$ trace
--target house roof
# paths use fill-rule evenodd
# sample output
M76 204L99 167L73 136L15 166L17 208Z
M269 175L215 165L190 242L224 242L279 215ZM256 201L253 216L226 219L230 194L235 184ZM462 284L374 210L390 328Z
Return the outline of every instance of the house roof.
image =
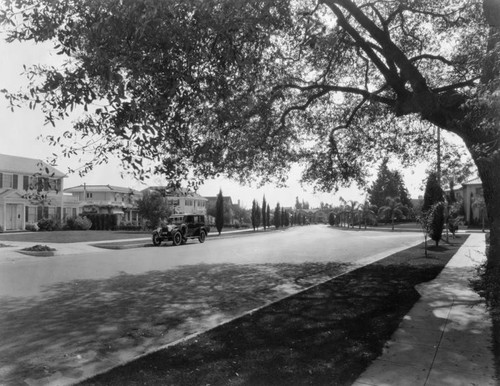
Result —
M463 183L462 185L482 185L482 182L480 178L478 177L474 177Z
M202 196L197 193L185 188L171 189L166 186L151 186L141 191L144 192L149 192L153 191L161 193L165 192L166 197L186 197L195 198L199 200L206 200L206 198Z
M130 188L109 185L90 185L85 184L77 186L64 189L65 194L66 193L91 192L108 192L132 194L139 194L140 192Z
M223 196L223 202L227 204L233 205L232 200L233 199L229 196ZM217 196L207 196L209 197L204 197L211 203L215 203L217 200Z
M36 173L40 173L44 176L60 178L66 177L66 175L47 163L39 159L38 159L0 154L0 172L15 173L27 175L32 175Z
M23 197L21 193L18 191L14 189L0 189L0 199L10 198L14 197L17 198L21 198Z

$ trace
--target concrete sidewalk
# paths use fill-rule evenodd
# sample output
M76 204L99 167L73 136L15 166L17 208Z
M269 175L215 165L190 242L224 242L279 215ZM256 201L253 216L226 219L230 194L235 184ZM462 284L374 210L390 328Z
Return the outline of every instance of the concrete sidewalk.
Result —
M483 301L469 286L469 280L473 275L476 266L485 260L485 234L473 233L463 245L435 280L421 285L417 288L422 297L405 317L399 328L387 343L383 353L358 379L352 386L382 386L386 385L409 386L462 386L469 385L486 386L499 384L496 378L494 359L492 348L492 323Z

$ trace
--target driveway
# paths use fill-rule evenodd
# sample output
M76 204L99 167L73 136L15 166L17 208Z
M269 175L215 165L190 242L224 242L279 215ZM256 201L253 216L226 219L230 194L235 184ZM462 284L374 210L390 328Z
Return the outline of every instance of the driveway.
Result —
M265 305L354 268L420 242L422 237L419 233L398 233L338 230L323 226L311 226L225 239L214 239L202 244L193 242L181 247L163 246L110 251L96 248L83 252L43 258L19 255L19 258L0 260L0 381L7 384L70 384L178 340L206 330L251 310Z

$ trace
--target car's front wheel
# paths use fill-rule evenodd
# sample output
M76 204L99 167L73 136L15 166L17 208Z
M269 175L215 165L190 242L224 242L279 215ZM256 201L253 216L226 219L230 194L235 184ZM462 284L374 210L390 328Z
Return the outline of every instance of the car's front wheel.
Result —
M177 246L181 244L183 239L182 234L178 231L173 235L172 239L174 247L175 246Z
M159 235L158 233L154 233L152 237L152 241L154 246L160 246L162 241L162 240Z
M202 243L204 242L206 238L206 234L205 231L201 231L199 237L199 242Z

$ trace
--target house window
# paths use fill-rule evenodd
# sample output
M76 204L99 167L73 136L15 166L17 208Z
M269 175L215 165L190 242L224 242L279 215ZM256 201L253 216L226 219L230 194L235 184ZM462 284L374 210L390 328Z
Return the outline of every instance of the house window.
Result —
M86 198L92 198L92 193L87 192L86 194Z
M186 199L185 201L185 205L188 206L193 206L193 200L190 200Z
M35 207L31 207L27 206L25 210L26 210L26 219L25 219L27 223L34 223L36 222L37 212L37 208Z
M29 176L23 176L23 188L25 191L29 190Z
M5 188L12 188L13 186L13 175L11 174L7 174L3 173L2 180L2 187Z

